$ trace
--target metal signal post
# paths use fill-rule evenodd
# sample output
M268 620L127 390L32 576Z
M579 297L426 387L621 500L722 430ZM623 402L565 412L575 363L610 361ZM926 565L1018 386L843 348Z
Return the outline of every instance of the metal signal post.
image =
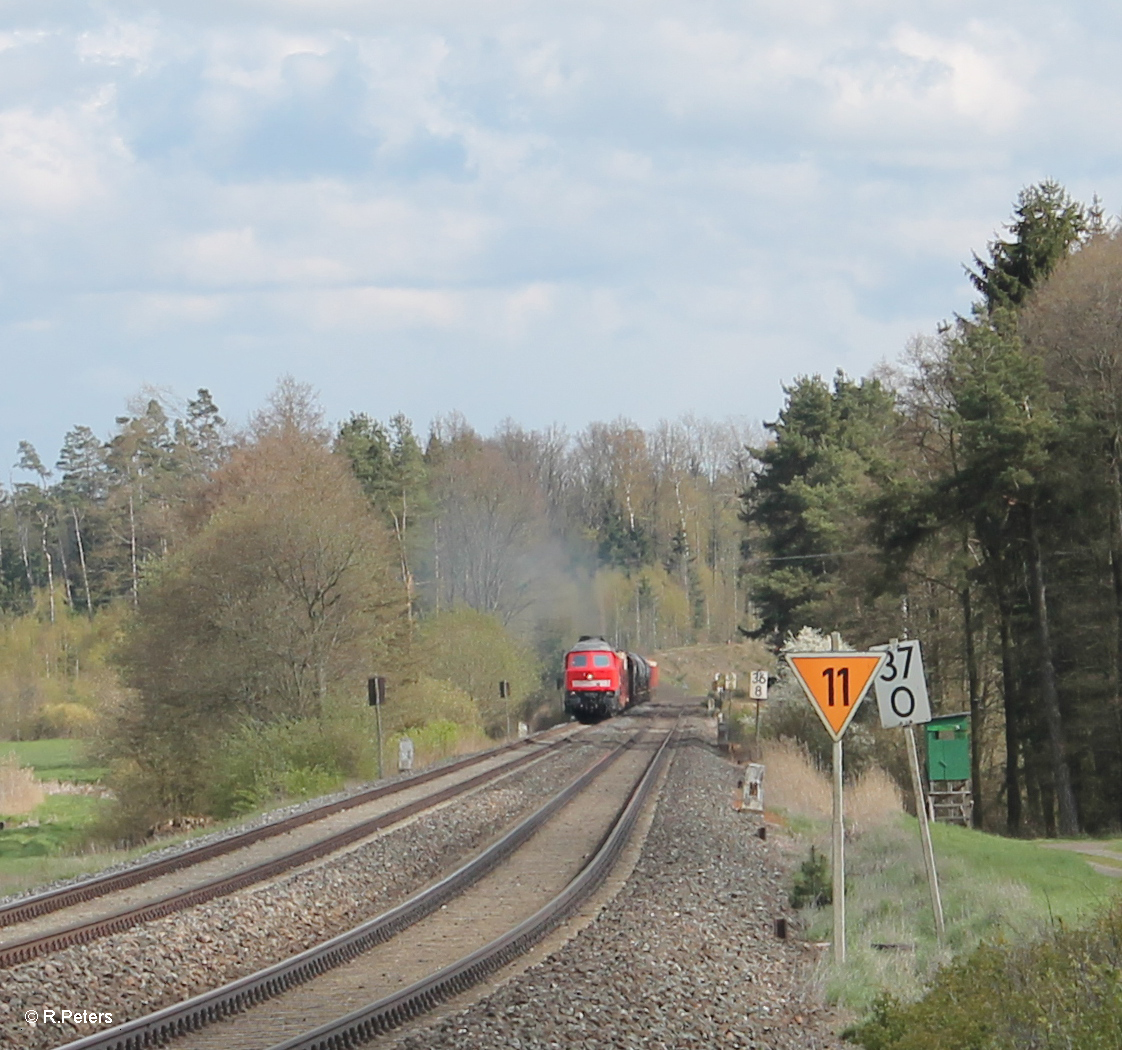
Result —
M832 753L833 769L833 813L832 846L833 947L835 963L844 964L846 960L846 938L844 836L843 751L842 734L833 741ZM838 632L831 632L831 648L834 652L840 649L840 636ZM834 702L833 675L829 679L829 702ZM848 703L848 673L845 678L846 688L846 700Z
M893 638L887 645L873 648L887 652L889 658L874 684L883 728L904 727L925 869L928 881L935 929L938 940L942 942L945 936L945 924L934 854L916 744L914 725L930 722L932 718L919 639L901 640Z
M861 652L842 650L840 635L834 631L831 636L831 649L827 652L787 653L785 658L833 741L833 828L832 840L833 918L834 926L833 951L835 963L846 962L846 940L842 739L869 687L886 662L887 654L880 652Z

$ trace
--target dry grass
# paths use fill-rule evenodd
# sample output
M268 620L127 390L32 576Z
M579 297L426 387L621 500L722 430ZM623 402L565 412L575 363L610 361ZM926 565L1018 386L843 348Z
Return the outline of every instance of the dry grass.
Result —
M817 768L805 747L793 741L785 739L764 743L762 760L766 767L765 796L767 807L814 819L829 819L832 814L832 789L829 774ZM844 803L847 821L857 834L888 822L904 811L898 787L883 770L874 767L846 788Z
M886 772L878 767L872 767L846 790L844 803L847 822L851 823L855 833L859 834L893 821L904 812L903 801L898 785Z
M723 644L701 644L664 650L651 654L659 663L661 684L683 686L690 695L704 696L710 688L714 674L732 672L738 675L738 687L746 690L749 683L749 674L753 669L774 672L776 659L762 643L751 639L742 642Z
M762 761L766 768L764 787L766 806L800 816L829 819L832 813L832 791L829 777L817 768L803 746L791 740L767 741L763 746Z
M0 813L13 816L30 812L43 802L44 794L42 787L35 779L33 770L21 766L15 752L11 752L0 759Z

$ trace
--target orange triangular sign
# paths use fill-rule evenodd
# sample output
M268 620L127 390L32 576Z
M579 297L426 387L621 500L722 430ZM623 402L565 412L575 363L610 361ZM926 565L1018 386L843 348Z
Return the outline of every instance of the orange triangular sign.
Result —
M786 659L833 739L840 740L867 691L886 659L886 652L827 651L810 653L787 653Z

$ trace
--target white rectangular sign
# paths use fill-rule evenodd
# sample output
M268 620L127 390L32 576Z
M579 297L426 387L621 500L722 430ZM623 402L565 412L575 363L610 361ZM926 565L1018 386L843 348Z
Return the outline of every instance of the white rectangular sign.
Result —
M888 657L874 681L874 689L878 705L882 727L891 728L925 723L931 721L932 715L923 667L920 644L917 639L896 641L894 648L891 644L870 647L875 650L888 652Z
M768 675L766 671L752 671L750 677L750 681L749 698L753 700L766 700L768 693Z

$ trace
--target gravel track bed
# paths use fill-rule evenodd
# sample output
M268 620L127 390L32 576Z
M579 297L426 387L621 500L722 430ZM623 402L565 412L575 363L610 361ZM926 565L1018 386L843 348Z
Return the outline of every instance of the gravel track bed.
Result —
M582 741L461 800L454 801L327 862L134 929L12 968L0 975L0 1044L47 1049L107 1026L41 1024L32 1032L24 1021L25 1010L48 1007L110 1011L116 1025L250 973L307 948L380 913L453 867L456 862L559 790L603 750L603 733L600 748Z
M710 750L711 734L692 719L661 794L656 814L635 870L621 892L572 940L474 1005L380 1044L393 1050L448 1050L640 1047L662 1050L712 1046L777 1050L840 1050L847 1045L832 1034L839 1020L820 1003L811 983L814 954L795 943L775 939L774 918L792 915L785 900L794 854L775 833L764 843L754 835L759 819L735 813L731 807L735 771Z
M95 877L122 872L158 860L188 852L206 845L236 837L244 833L323 806L352 797L377 786L402 782L421 772L427 773L470 756L455 755L409 773L402 773L377 781L366 782L334 793L267 811L225 828L161 847L134 858L117 862L95 871L82 873L0 897L0 907L24 898L78 884Z

